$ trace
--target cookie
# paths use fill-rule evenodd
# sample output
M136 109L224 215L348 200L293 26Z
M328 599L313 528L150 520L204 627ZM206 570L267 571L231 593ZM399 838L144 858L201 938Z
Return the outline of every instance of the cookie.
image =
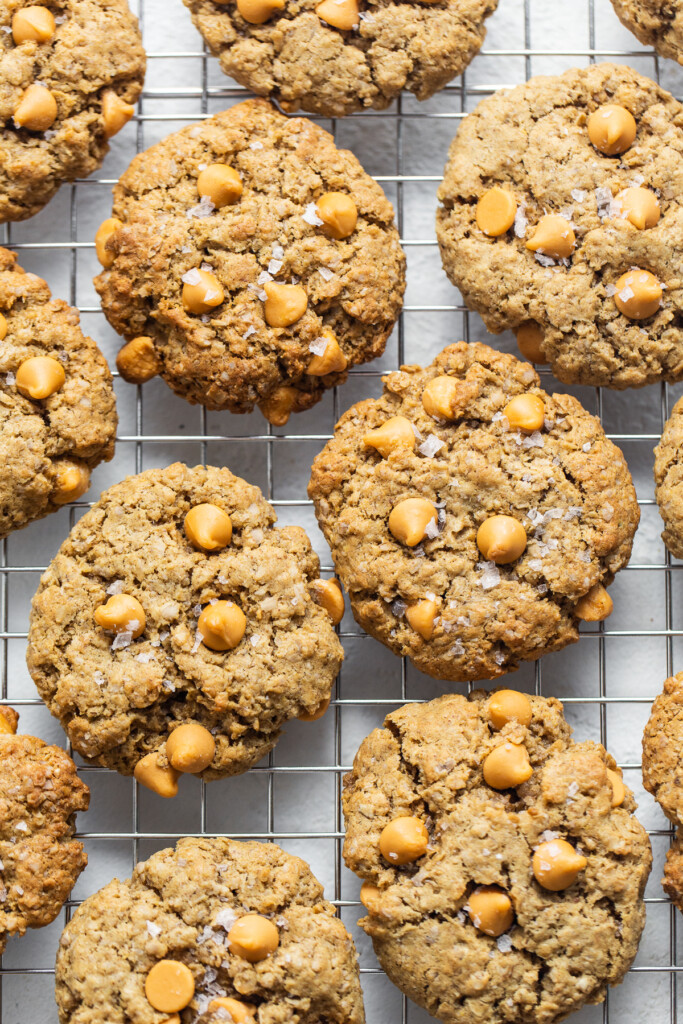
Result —
M484 20L496 9L498 0L436 0L359 4L357 0L301 0L285 5L284 0L184 0L195 24L225 73L258 95L274 98L289 112L300 108L332 118L365 108L385 109L405 88L424 101L463 71L481 47L485 36Z
M655 457L654 471L655 483L655 496L665 527L661 537L669 550L676 558L683 558L683 399L678 399L665 425L660 442L654 449Z
M664 889L679 909L683 912L683 797L680 790L683 783L683 765L680 752L683 739L683 719L680 714L683 703L683 672L665 680L663 691L655 700L643 736L643 755L642 766L644 786L654 797L667 817L677 828L677 834L671 849L667 853L664 878L662 882Z
M130 880L115 880L80 905L61 936L56 967L56 993L60 1024L94 1024L98 1022L159 1024L183 1009L183 1019L209 1024L231 1021L241 1024L291 1024L319 1021L329 1024L365 1024L356 953L351 939L307 863L274 845L217 838L185 838L173 849L164 849L137 865Z
M451 694L425 704L405 706L394 712L363 741L344 784L345 862L364 882L360 896L369 913L359 923L370 936L383 969L405 994L446 1024L502 1024L506 1022L552 1024L583 1005L604 1000L608 985L619 984L634 958L645 921L643 893L652 862L648 834L633 815L635 803L612 758L599 743L573 742L559 702L504 690L488 695L479 690L471 700Z
M175 795L180 771L210 779L243 772L274 747L283 724L291 718L314 718L325 710L344 653L331 623L325 588L336 589L330 581L319 581L319 562L303 529L293 526L274 529L275 514L258 489L224 469L175 465L128 478L103 493L98 503L80 519L43 576L32 606L27 657L30 671L44 702L61 723L76 750L92 762L129 774L165 797Z
M409 365L385 377L384 396L354 405L337 423L334 436L314 462L308 491L356 619L364 629L400 655L407 655L419 670L437 678L458 681L495 677L578 639L578 619L599 620L609 615L613 603L603 587L628 560L639 514L634 488L622 453L605 436L598 420L569 395L544 393L532 366L482 345L461 342L445 349L427 369Z
M439 198L437 230L444 268L469 307L480 313L490 331L516 330L524 356L549 365L562 382L623 388L683 379L682 275L683 215L678 181L683 170L683 106L656 84L627 67L599 64L552 77L538 77L510 91L500 91L484 101L463 122L451 147Z
M61 300L53 300L46 282L18 267L14 253L0 247L0 479L0 537L10 533L82 496L88 490L91 469L113 456L117 420L112 378L106 362L93 340L83 335L77 311Z
M146 61L136 18L132 15L125 0L47 0L47 5L34 5L22 0L5 0L0 11L0 222L23 220L38 212L52 197L63 182L87 176L99 167L109 149L109 141L129 120L142 89Z
M4 952L9 935L23 935L27 928L37 928L51 923L57 916L87 862L82 843L74 839L76 812L88 810L89 789L78 777L74 763L64 750L27 735L15 735L19 716L12 708L5 706L0 709L0 805L2 809L2 825L0 829L0 953Z
M113 216L100 230L100 252L106 268L95 281L107 319L129 342L119 356L119 369L128 380L143 381L158 372L178 395L211 408L247 413L257 404L272 424L284 424L290 413L311 407L327 389L344 381L351 366L380 356L400 310L405 282L405 262L389 201L351 153L336 148L332 136L308 120L285 118L265 101L248 101L171 136L135 158L115 189Z
M614 10L621 21L643 44L653 46L657 53L683 63L683 3L679 0L638 0L612 0Z

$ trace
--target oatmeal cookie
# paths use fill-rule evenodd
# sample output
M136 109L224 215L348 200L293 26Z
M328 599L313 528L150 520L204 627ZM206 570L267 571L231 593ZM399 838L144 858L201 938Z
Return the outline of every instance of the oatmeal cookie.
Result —
M83 335L77 311L61 300L53 300L46 282L16 265L16 255L0 247L0 467L0 538L82 496L88 490L91 469L113 456L117 420L112 378L106 362L93 340Z
M128 379L145 380L157 371L180 396L209 408L248 412L257 404L272 423L283 424L291 412L308 408L320 399L325 389L345 381L349 367L380 355L402 306L405 262L389 201L350 152L337 149L331 136L307 119L287 119L263 100L248 101L173 135L136 157L114 190L113 218L103 224L99 250L106 267L95 281L106 314L113 327L129 340L120 355L119 368ZM141 368L139 353L145 353L152 361Z
M677 835L671 848L667 854L663 887L678 908L683 912L683 761L681 757L681 746L683 742L683 672L665 680L663 691L654 701L651 714L644 731L642 768L644 786L654 797L667 817L677 828Z
M544 393L532 366L482 345L461 342L445 349L429 367L408 366L386 376L383 397L358 403L342 416L330 441L314 462L308 491L357 620L364 629L431 676L457 681L496 677L578 639L578 619L600 620L611 612L612 603L604 587L628 561L639 514L634 488L622 452L605 437L599 421L569 395Z
M0 953L4 952L9 935L23 935L27 928L43 927L55 919L87 862L82 843L74 839L76 812L88 810L89 789L78 777L74 763L64 750L28 735L15 735L19 716L11 707L3 706L0 710L0 803L2 809L2 825L0 832Z
M341 116L362 108L384 109L405 88L424 101L464 70L482 45L485 35L484 20L496 9L498 0L428 0L424 2L379 0L361 4L356 0L302 0L286 3L279 0L184 0L195 24L226 74L261 96L270 96L290 112L300 108L329 117Z
M105 1020L111 1024L165 1024L172 1013L187 1009L193 1021L209 1024L233 1021L247 1024L301 1024L324 1020L328 1024L365 1024L356 953L351 939L307 863L274 845L217 838L186 838L137 865L130 880L114 880L79 906L62 935L56 963L56 993L60 1024L94 1024Z
M633 960L645 921L643 894L652 861L647 833L633 815L635 803L611 757L599 743L573 743L559 701L504 690L490 694L475 692L471 700L456 694L393 711L362 743L344 785L345 862L364 881L360 897L369 913L359 923L370 936L382 967L403 992L446 1024L552 1024L585 1004L604 1001L608 985L619 984Z
M660 54L682 63L683 59L683 2L679 0L612 0L614 10L621 21L643 44L652 46Z
M146 60L136 18L132 15L125 0L46 0L38 6L23 0L5 0L0 7L0 222L22 220L38 212L52 197L63 182L87 176L100 166L109 148L108 140L129 120L142 89Z
M487 97L464 121L451 147L439 198L437 229L444 268L469 307L480 313L490 331L516 330L523 353L535 361L549 363L554 374L563 382L623 388L683 379L683 213L679 183L683 168L683 106L655 83L626 67L600 64L551 77L537 77L522 86Z
M674 405L670 418L665 424L660 443L654 448L655 456L654 472L655 482L655 496L665 527L662 538L670 552L677 558L683 558L683 398Z
M275 514L258 489L224 469L176 465L130 477L104 492L99 502L78 522L42 578L32 606L28 652L28 666L46 706L59 719L77 751L91 761L130 774L165 797L175 795L179 771L210 779L243 772L274 747L283 724L292 717L312 718L325 710L343 653L320 594L319 561L301 527L274 528Z

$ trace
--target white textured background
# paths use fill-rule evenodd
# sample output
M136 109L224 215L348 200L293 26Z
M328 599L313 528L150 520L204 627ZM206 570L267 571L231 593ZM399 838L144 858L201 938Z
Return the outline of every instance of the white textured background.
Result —
M326 125L377 176L396 205L408 257L407 307L382 360L353 373L344 387L279 430L270 432L260 414L239 417L188 406L157 379L140 390L116 380L121 436L113 462L96 470L88 498L130 473L178 459L224 465L262 487L277 507L280 522L306 526L328 571L331 559L306 498L307 470L340 412L357 400L380 392L379 373L405 362L427 362L446 344L464 337L516 352L513 336L489 337L478 317L460 311L460 297L443 274L434 237L435 193L449 144L463 114L494 89L519 83L531 74L556 73L594 57L627 63L683 96L683 71L670 61L655 61L618 21L608 0L501 0L498 12L490 19L485 47L462 78L424 105L407 96L384 113L358 115ZM340 864L339 784L361 739L399 702L439 695L447 688L405 666L381 645L361 634L348 613L342 627L346 657L333 709L318 724L291 723L271 759L243 777L203 786L185 776L178 799L168 803L109 771L85 769L92 794L90 811L78 819L91 862L72 893L76 903L116 876L127 877L135 861L172 842L168 836L206 832L273 838L309 861L357 939L362 964L368 1024L426 1023L428 1015L411 1004L379 973L370 942L356 929L358 882ZM591 1007L574 1016L576 1024L676 1021L676 915L663 898L659 881L669 837L665 818L642 788L639 769L641 736L651 701L669 671L681 668L682 563L668 563L653 502L652 448L661 430L662 416L682 389L653 386L631 394L572 389L623 447L642 503L642 516L631 565L612 585L615 608L601 638L593 636L510 677L510 684L574 700L565 707L578 739L603 739L625 769L626 782L637 792L640 818L652 832L655 864L648 889L648 919L635 970L610 994L608 1007ZM47 278L55 294L80 306L85 330L99 342L112 366L119 341L100 312L91 280L97 269L92 240L96 227L110 212L110 186L136 152L197 118L227 107L245 95L206 56L181 0L137 0L150 62L141 113L116 139L100 174L63 190L44 211L30 221L3 229L0 241L18 247L22 266ZM64 734L37 699L24 659L29 604L42 568L54 554L80 509L66 509L10 537L0 548L0 647L3 697L22 711L21 729L62 745ZM2 962L0 1024L57 1024L52 992L54 955L69 906L53 926L11 941ZM553 378L544 373L544 386L554 388Z

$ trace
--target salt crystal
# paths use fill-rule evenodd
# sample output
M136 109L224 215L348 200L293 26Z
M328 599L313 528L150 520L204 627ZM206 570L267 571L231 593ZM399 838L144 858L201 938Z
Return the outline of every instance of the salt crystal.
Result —
M605 522L610 522L614 514L614 510L612 506L607 502L602 509L602 517Z
M93 677L97 685L101 687L106 685L106 680L102 672L97 670L93 673Z
M333 271L327 267L323 266L318 268L318 272L320 275L326 282L331 280L335 276Z
M132 641L133 637L133 632L128 630L117 633L112 642L111 647L112 651L128 647Z
M585 453L589 452L591 448L591 442L587 442L582 445L582 449Z
M201 644L203 640L203 636L198 630L196 633L195 640L191 649L190 653L194 654L198 651Z
M315 355L322 356L327 348L329 341L329 339L322 336L310 342L309 347L309 351L313 352Z
M522 482L527 483L531 483L532 479L531 475L528 473L524 473L521 478Z
M553 841L560 838L560 833L550 830L546 830L541 833L539 838L544 842L548 842Z
M272 247L272 258L278 260L282 260L284 256L284 250L282 246L276 243Z
M431 539L435 539L439 534L439 528L436 519L432 518L427 524L425 528L425 534L427 538Z
M162 683L163 689L168 692L173 692L177 689L175 683L170 680L165 679Z
M28 832L28 826L26 822L20 821L22 822L18 822L15 826L16 830L24 832Z
M500 583L500 573L496 564L491 560L486 562L477 564L476 569L482 572L482 574L478 581L484 590L491 589Z
M456 640L456 641L450 649L450 653L455 657L459 657L465 654L465 650L464 646L460 640Z
M247 340L250 336L256 333L256 329L252 326L250 326L245 332L242 336L243 340Z
M570 521L575 518L579 518L582 511L581 507L575 506L570 506L566 511L564 515L564 521Z
M153 938L157 938L162 932L162 928L154 922L147 920L146 923L146 928L149 935Z
M572 781L569 785L567 789L568 796L571 798L575 797L579 791L579 785L576 781Z
M214 202L207 196L203 196L200 201L200 203L187 210L185 215L188 218L204 219L212 215L216 208Z
M407 604L402 600L397 598L391 602L390 607L392 612L395 617L400 618L404 615L407 608Z
M258 140L254 140L249 144L249 148L254 151L263 149L263 143Z
M153 652L142 652L137 655L135 660L141 663L146 664L155 659Z
M548 267L557 265L555 259L540 252L536 251L534 254L535 259L541 266Z
M514 221L514 233L516 237L524 237L528 225L528 221L525 215L525 210L526 208L523 202L517 209Z
M500 651L496 651L494 654L494 659L496 663L500 666L505 662L505 656L504 652Z
M618 297L624 302L625 302L633 298L635 293L631 287L627 285L618 293Z
M224 908L217 913L213 923L228 932L237 919L237 914L230 908Z
M502 953L506 953L512 951L512 940L509 934L505 933L498 936L496 942L498 950Z
M591 563L591 556L589 551L584 550L578 552L578 556L580 560L586 563Z
M532 558L526 562L528 568L533 572L541 572L543 569L543 564L541 560Z
M542 448L544 447L544 439L540 432L535 430L532 434L522 439L522 447L527 449L535 447Z
M281 269L283 265L283 261L272 258L271 259L268 264L267 270L270 275L276 275Z
M181 277L182 282L192 286L197 285L201 282L201 277L198 268L192 268Z
M548 588L547 584L543 583L537 586L537 591L540 595L544 595L548 592Z
M259 644L262 638L260 634L254 634L249 638L252 646L255 647Z
M609 188L601 187L595 188L595 194L597 206L597 211L600 218L604 218L610 215L612 205L613 197Z
M21 886L15 885L15 891L17 895L21 897L24 893L24 889Z
M617 290L614 284L609 283L605 285L605 292L607 296L611 297L615 295Z
M262 271L257 279L257 284L262 285L271 281L272 281L272 277L268 271Z
M312 202L307 205L304 214L301 216L304 221L312 226L321 226L324 222L318 215L316 204Z
M8 386L13 386L16 382L16 377L13 372L9 371L6 375L5 381Z
M425 440L418 446L418 451L427 458L432 458L446 443L433 434L429 434Z
M581 189L576 188L570 191L571 197L578 203L582 203L585 197L585 191Z

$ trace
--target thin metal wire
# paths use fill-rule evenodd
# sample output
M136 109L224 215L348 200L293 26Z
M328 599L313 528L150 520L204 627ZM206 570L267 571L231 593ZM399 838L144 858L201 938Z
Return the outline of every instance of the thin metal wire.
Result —
M343 898L343 820L341 799L343 774L350 769L343 761L343 728L345 711L368 708L384 714L408 699L408 664L404 658L400 664L400 695L397 699L345 696L345 674L339 674L330 713L335 718L331 763L275 765L272 753L266 764L250 769L254 776L266 776L265 828L247 833L230 833L238 838L256 838L271 842L292 839L330 842L334 860L334 904L340 909L361 907L357 900ZM276 507L308 507L308 498L286 499L276 498L275 468L287 443L315 442L321 447L331 436L333 424L345 407L345 398L334 390L330 431L318 434L275 433L271 425L247 436L208 429L206 410L199 411L199 432L175 435L146 433L143 388L137 387L133 423L121 423L118 445L133 445L135 472L144 469L145 445L198 443L202 462L206 462L210 443L247 442L265 447L267 499ZM419 184L433 191L441 179L439 175L405 173L405 126L414 121L452 121L453 133L474 102L513 82L470 83L466 73L442 91L453 104L445 111L407 109L402 97L387 112L367 111L357 117L393 123L395 134L395 165L392 172L374 175L379 184L394 187L398 229L406 250L436 247L436 238L405 237L405 187ZM582 642L598 641L597 694L562 698L566 705L596 707L601 742L608 743L608 710L649 704L655 695L623 696L608 694L608 640L615 638L661 637L665 642L667 673L673 673L675 636L683 636L683 629L675 629L672 608L672 583L683 564L673 564L667 552L665 561L632 563L623 572L658 572L663 580L665 617L663 630L612 629L603 625L582 634ZM188 123L207 117L217 101L243 98L247 91L227 81L219 86L210 85L210 59L206 49L147 54L150 62L197 61L200 82L171 89L145 88L136 116L137 151L144 149L145 127L155 123ZM276 792L281 780L307 774L334 778L334 824L330 830L307 828L295 831L278 828ZM11 224L3 227L3 244L21 252L68 252L70 302L77 306L79 256L92 250L95 243L78 240L78 213L91 188L110 189L117 180L101 175L70 185L69 238L14 242ZM522 57L526 79L532 76L534 59L542 57L574 57L587 61L654 56L649 51L596 48L595 0L587 0L589 48L565 49L532 48L531 0L523 0L524 47L520 49L482 49L481 56L490 62L503 57ZM78 836L89 843L130 843L131 868L137 862L143 842L174 842L184 834L218 835L207 826L207 789L201 784L198 832L142 829L138 785L132 781L130 830L80 831ZM45 566L10 562L7 540L0 542L0 620L1 702L8 703L9 642L24 640L27 632L10 628L9 609L10 579L29 572L37 578ZM683 969L677 962L676 913L671 905L667 957L667 963L633 967L633 974L670 973L670 1024L677 1024L677 976ZM397 367L405 360L405 316L421 313L462 314L463 338L470 340L470 313L461 303L407 303L397 331ZM53 969L25 964L0 970L0 1020L3 1024L3 978L16 975L52 975ZM197 100L197 111L162 113L148 109L148 101L159 100ZM617 443L656 443L661 435L648 432L607 434ZM387 370L357 368L351 376L378 380ZM668 386L661 385L661 426L668 415L670 402ZM534 692L543 693L543 666L539 659L534 666ZM37 696L11 700L12 706L29 707L41 704ZM362 961L361 971L366 978L382 974L375 964ZM338 631L341 639L357 641L368 638L346 628ZM69 511L70 526L88 503L76 501ZM106 769L88 765L80 770L86 778L107 773ZM410 1003L401 998L401 1024L410 1024ZM66 924L79 901L71 898L64 906L63 919ZM649 906L670 904L663 895L646 897ZM672 837L671 828L650 829L652 837ZM603 415L603 392L596 390L596 413ZM79 305L81 314L100 313L98 306ZM640 763L621 762L623 770L639 771ZM145 1L139 0L139 13L144 35ZM610 1008L607 1000L603 1009L603 1024L609 1024ZM653 498L640 498L641 507L652 506ZM541 376L551 382L552 374L540 367ZM333 572L332 564L323 564L323 573ZM655 76L659 81L659 64L655 57ZM369 1024L389 1024L387 1019Z

